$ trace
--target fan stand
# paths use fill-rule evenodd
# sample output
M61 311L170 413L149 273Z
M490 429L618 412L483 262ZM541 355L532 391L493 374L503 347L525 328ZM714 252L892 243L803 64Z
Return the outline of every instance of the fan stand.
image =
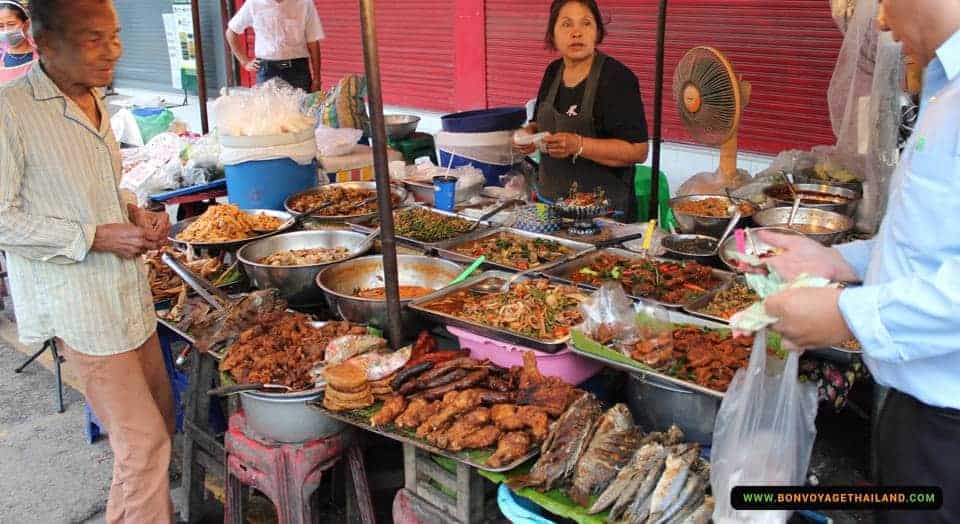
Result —
M720 155L719 170L724 180L725 185L732 185L736 179L738 174L737 164L738 146L738 136L736 128L730 138L720 146ZM739 80L741 104L744 108L748 105L752 91L752 87L749 81Z

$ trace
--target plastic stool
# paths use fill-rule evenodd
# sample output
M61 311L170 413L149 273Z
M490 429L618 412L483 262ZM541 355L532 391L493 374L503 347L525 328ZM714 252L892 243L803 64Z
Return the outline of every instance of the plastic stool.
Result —
M224 439L227 461L226 498L224 523L240 524L244 522L242 503L242 487L246 485L257 489L275 503L279 524L311 524L315 517L310 499L320 484L323 474L331 468L347 450L363 522L373 522L372 504L367 486L362 458L357 447L346 443L342 433L299 444L282 444L263 440L246 431L246 421L242 411L232 415Z

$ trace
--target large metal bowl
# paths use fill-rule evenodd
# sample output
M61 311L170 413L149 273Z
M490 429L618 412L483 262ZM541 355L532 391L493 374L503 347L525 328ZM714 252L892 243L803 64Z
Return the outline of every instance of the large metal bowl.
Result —
M375 192L377 188L376 182L346 182L326 185L317 187L291 195L284 202L285 209L290 213L298 213L290 205L293 200L303 195L318 193L334 187L338 187L369 190ZM368 222L377 216L377 212L356 215L345 215L329 216L313 215L309 218L305 220L305 224L312 224L316 225L334 223L364 223ZM401 204L406 198L407 192L403 187L391 186L391 193L399 198Z
M678 241L689 240L701 240L712 241L716 247L718 238L702 235L675 234L664 236L659 243L666 253L668 257L683 260L689 260L694 261L703 265L711 266L715 265L716 257L716 252L704 253L695 253L683 251L673 243Z
M241 402L249 427L260 436L282 443L298 443L314 440L341 432L346 427L343 423L328 417L306 404L319 398L323 394L315 389L298 394L274 394L254 392L241 392Z
M817 241L826 246L832 245L840 239L842 235L853 229L855 222L851 217L839 213L812 208L804 208L800 207L797 211L792 228ZM754 218L757 224L764 227L785 227L792 209L787 207L776 207L759 212ZM816 228L813 231L807 228Z
M735 250L735 237L732 233L719 247L718 256L723 263L732 271L736 272L740 272L739 265L734 261L726 256L727 251ZM752 228L748 231L753 237L757 232L766 231L787 235L806 236L796 230L780 227L762 227L758 228ZM747 248L750 249L750 242L747 242Z
M322 304L324 300L324 294L316 285L316 276L325 267L365 254L370 248L369 243L365 249L361 245L366 235L352 231L340 230L320 230L287 233L274 236L247 244L238 251L237 257L254 286L260 289L275 288L279 290L282 297L292 306L310 306ZM257 261L274 253L298 249L329 248L343 247L352 251L349 257L331 263L296 266L277 266L262 264Z
M823 184L793 184L798 193L806 191L826 194L846 199L846 203L814 203L801 200L801 208L811 208L834 212L853 217L862 196L854 190L836 186ZM784 198L784 195L788 194L789 190L786 184L776 184L765 189L763 193L779 207L792 207L793 201L791 197Z
M863 185L861 181L849 182L842 182L831 180L824 180L816 176L813 168L808 168L792 174L794 184L820 184L843 188L851 190L861 195L863 190Z
M677 222L679 231L686 234L694 234L720 238L727 226L731 217L713 217L694 215L677 211L677 205L689 201L697 201L709 199L720 199L725 201L730 205L739 205L745 202L752 207L753 212L744 215L739 224L757 212L757 207L748 201L720 195L687 195L673 198L668 202Z
M352 259L323 269L316 277L317 286L323 291L332 311L345 320L374 326L383 329L387 327L386 301L355 297L354 293L359 289L380 287L384 286L383 267L382 256L377 255ZM416 286L438 289L445 287L462 272L462 268L456 263L437 258L413 255L398 255L398 273L399 285ZM406 307L413 299L401 300L401 322L405 325L416 325L416 314Z
M396 140L405 138L413 134L416 130L420 120L420 117L412 115L395 114L384 115L385 127L388 138Z
M628 391L627 402L631 412L640 427L647 431L665 431L675 424L683 431L687 440L707 445L711 444L715 422L722 399L706 395L663 381L651 376L641 377L630 375L628 381Z
M224 250L234 250L248 243L285 232L293 227L292 214L283 211L264 209L244 209L245 213L253 215L266 215L276 217L286 221L276 231L240 240L224 242L186 242L175 239L183 231L201 216L196 216L188 218L171 225L168 235L170 242L180 249L185 249L190 246L199 249Z

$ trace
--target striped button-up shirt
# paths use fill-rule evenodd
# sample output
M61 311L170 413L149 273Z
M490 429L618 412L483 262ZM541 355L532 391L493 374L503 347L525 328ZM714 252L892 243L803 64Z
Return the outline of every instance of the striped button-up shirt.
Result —
M103 122L97 130L80 108L56 86L39 65L23 77L0 88L0 249L6 253L11 293L16 308L20 339L30 345L57 336L78 352L94 355L112 355L137 348L156 330L156 320L145 267L140 259L127 260L111 253L90 251L98 224L129 223L125 207L131 196L118 189L121 173L119 147L110 128L108 114L99 97L95 96Z

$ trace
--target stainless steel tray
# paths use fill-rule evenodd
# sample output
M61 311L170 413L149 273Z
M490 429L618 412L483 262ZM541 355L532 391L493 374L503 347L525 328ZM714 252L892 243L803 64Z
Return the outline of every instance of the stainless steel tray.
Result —
M551 267L542 273L550 279L592 290L599 289L595 286L572 281L571 275L584 267L603 254L615 255L631 261L644 260L644 256L634 252L617 248L608 248L588 253L571 261ZM668 303L646 297L631 295L627 295L634 299L668 308L677 309L681 308L683 304ZM724 282L723 286L736 275L733 273L717 269L712 269L713 275ZM683 261L656 257L648 257L652 261L676 264L683 264Z
M464 237L468 234L472 235L476 232L485 232L489 230L491 226L490 221L482 221L475 231L438 242L425 242L409 237L398 235L396 237L399 242L427 251L436 249L441 245ZM416 205L404 206L394 211L395 214L400 211L412 208L421 208L438 215L450 217L460 218L469 222L475 222L476 220L466 216L457 213L440 210L428 206ZM373 224L364 224L352 223L348 226L355 231L368 234L374 230Z
M683 306L683 311L688 314L720 323L725 324L729 324L729 320L724 318L712 315L702 312L702 309L706 307L713 299L716 295L732 286L734 282L744 282L743 276L736 275L716 289Z
M199 216L191 217L180 221L172 225L169 230L168 239L174 246L181 250L186 250L189 246L198 249L221 250L234 250L250 242L285 232L291 229L294 226L291 214L283 211L259 209L242 210L249 214L260 214L272 216L286 221L275 231L261 235L239 240L224 242L187 242L176 239L176 236L184 230L195 221L201 217Z
M539 446L533 446L527 454L512 463L500 468L493 468L484 464L485 459L494 453L495 448L487 448L457 452L453 452L436 447L426 441L416 437L414 432L397 428L392 424L382 427L373 426L370 422L370 416L378 412L382 405L375 405L371 408L342 412L332 411L322 407L322 398L309 402L310 407L318 410L325 415L370 432L375 433L400 442L410 444L433 454L443 456L455 461L463 463L475 468L493 472L506 472L512 470L539 454Z
M291 207L292 201L303 195L320 193L336 187L340 187L348 189L361 189L376 192L377 188L376 182L368 181L358 181L356 182L344 182L315 187L295 194L288 197L284 202L284 208L293 215L298 212ZM319 224L342 223L363 223L375 218L378 212L374 212L355 215L337 215L331 216L313 215L305 221L308 223ZM399 197L400 206L406 198L407 190L401 187L391 186L391 193Z
M442 243L437 245L437 253L443 258L463 263L471 263L479 258L459 253L454 249L467 243L501 233L505 233L527 239L541 239L553 241L573 250L578 256L596 249L592 244L570 240L549 235L529 232L516 229L503 227L474 232ZM486 260L485 266L512 272L520 271L519 268ZM557 262L549 262L533 268L543 271L553 266Z
M461 289L467 288L490 278L497 278L508 280L515 274L502 271L488 271L454 286L447 287L415 300L409 304L409 308L432 320L459 327L489 338L550 353L555 353L565 348L569 339L569 336L553 340L541 340L498 328L462 319L457 317L432 310L425 307L429 303L442 298ZM517 279L517 282L527 281L529 277L524 276Z
M593 344L601 346L598 342L594 341L585 333L577 332L571 339L570 346L573 352L584 357L599 361L613 367L641 377L652 376L658 379L704 395L716 398L723 398L725 393L701 386L693 382L671 376L661 372L654 370L607 346L602 347L618 354L623 360L611 358L597 353L585 347L580 347L576 342L581 342L581 337ZM730 329L726 325L671 310L667 312L667 321L674 324L691 325L713 329Z

